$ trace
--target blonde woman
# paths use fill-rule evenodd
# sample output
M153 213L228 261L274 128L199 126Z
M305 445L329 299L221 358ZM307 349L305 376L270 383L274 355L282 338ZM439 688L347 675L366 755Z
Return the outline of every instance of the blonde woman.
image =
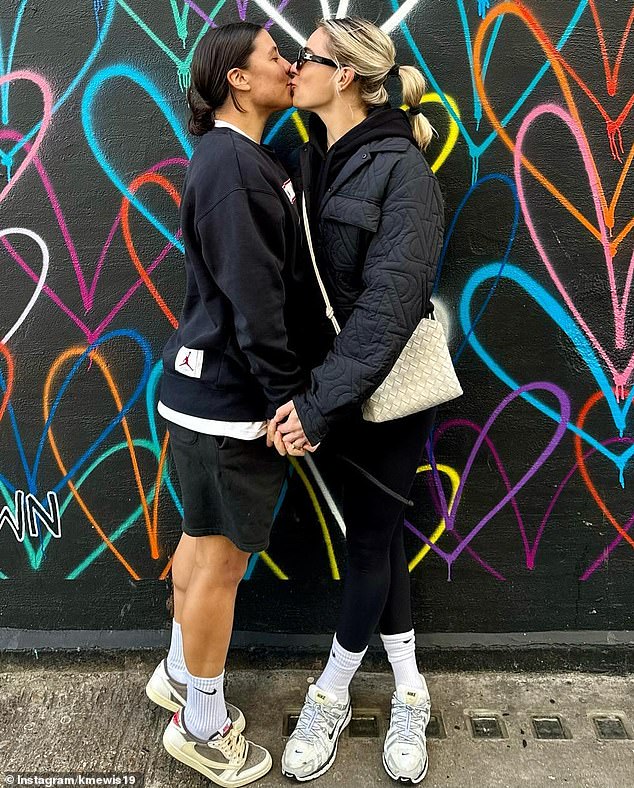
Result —
M396 681L390 722L382 760L391 778L418 784L427 772L425 729L429 719L430 701L427 686L417 667L407 562L404 547L404 500L408 497L435 416L434 410L375 425L361 419L361 405L388 374L420 319L431 309L430 297L443 237L443 209L440 188L422 153L434 132L419 106L426 83L417 69L395 63L395 48L390 38L367 20L345 18L322 21L303 47L293 70L292 90L295 107L312 111L310 143L301 151L301 174L319 264L341 331L321 364L312 371L310 387L278 410L269 428L269 440L281 453L302 454L322 443L341 458L344 517L347 528L348 561L342 609L326 668L309 690L296 729L286 745L282 761L282 773L301 781L315 779L330 768L336 755L338 739L351 717L349 686L378 625ZM389 108L387 87L393 78L409 111Z

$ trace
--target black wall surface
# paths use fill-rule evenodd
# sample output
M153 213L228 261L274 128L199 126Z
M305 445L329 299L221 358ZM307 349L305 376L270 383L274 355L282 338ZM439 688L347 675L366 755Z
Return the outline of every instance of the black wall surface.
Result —
M633 259L634 42L624 37L634 8L630 0L534 0L526 4L480 0L422 0L404 3L408 11L393 31L399 62L421 65L429 81L428 114L439 134L429 152L446 197L448 233L436 305L445 324L466 395L439 412L432 463L420 469L407 533L417 630L438 633L633 630L634 587L634 499L629 456L634 453L630 385L634 356L634 328L629 300ZM0 628L51 630L160 630L168 622L166 568L180 531L178 483L164 451L165 424L154 415L161 351L180 308L184 285L176 205L193 139L186 135L184 88L193 51L210 15L217 24L242 18L265 24L268 5L258 0L155 0L2 0L0 7L0 338L2 389L0 420ZM333 631L346 557L341 527L305 465L294 470L267 555L253 558L240 596L236 628L248 632L319 634ZM298 45L281 21L307 38L324 5L316 0L284 0L270 31L291 60ZM306 118L286 113L269 131L269 142L285 156L301 142ZM351 1L349 10L384 24L399 3ZM59 520L46 527L35 502L60 508Z

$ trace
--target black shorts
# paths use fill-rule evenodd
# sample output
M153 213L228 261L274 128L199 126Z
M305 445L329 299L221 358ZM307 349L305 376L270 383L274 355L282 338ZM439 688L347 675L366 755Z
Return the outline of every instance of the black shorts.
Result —
M224 535L241 550L252 553L267 549L276 505L287 471L287 460L279 455L274 448L267 448L265 437L253 440L247 440L203 434L169 422L171 450L180 482L184 514L183 531L190 536Z

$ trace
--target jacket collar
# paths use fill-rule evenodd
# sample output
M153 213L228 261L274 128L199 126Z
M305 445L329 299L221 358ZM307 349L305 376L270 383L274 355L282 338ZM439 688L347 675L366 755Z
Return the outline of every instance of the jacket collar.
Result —
M321 214L330 198L337 193L346 182L352 178L357 172L370 164L377 153L388 152L405 152L412 144L405 138L393 137L372 141L360 147L345 165L323 197L318 213Z

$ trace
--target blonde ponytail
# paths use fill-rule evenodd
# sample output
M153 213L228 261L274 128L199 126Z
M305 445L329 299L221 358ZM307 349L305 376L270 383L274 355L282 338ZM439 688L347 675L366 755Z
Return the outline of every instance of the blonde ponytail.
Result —
M422 74L417 68L410 66L399 66L399 77L401 81L403 101L409 108L418 107L426 88L426 83ZM425 115L419 112L413 114L407 113L411 124L414 137L419 147L425 151L433 137L434 130L430 122Z
M321 19L317 26L325 31L328 37L330 53L337 64L344 64L353 68L359 81L360 99L366 107L382 106L388 102L389 97L385 85L387 78L395 73L397 68L395 61L396 52L394 44L389 36L368 20L357 17ZM426 88L426 83L421 71L411 66L399 66L398 73L401 81L403 102L410 107L418 107ZM427 147L435 131L428 120L422 113L408 114L416 144L423 150Z

